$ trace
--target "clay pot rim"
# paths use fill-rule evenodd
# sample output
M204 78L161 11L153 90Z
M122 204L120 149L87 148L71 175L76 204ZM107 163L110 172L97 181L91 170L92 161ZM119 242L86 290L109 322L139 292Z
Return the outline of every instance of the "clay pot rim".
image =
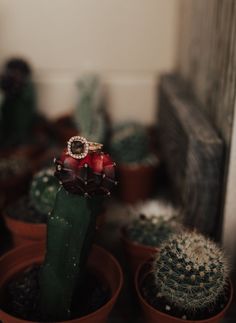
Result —
M120 231L121 231L121 240L125 243L132 247L136 247L149 251L157 252L159 251L159 247L150 246L143 244L140 243L130 239L127 237L127 233L126 232L127 226L123 226Z
M16 219L8 215L6 210L5 209L2 213L4 219L7 227L8 227L7 222L9 222L13 224L18 225L19 223L23 224L27 226L41 228L43 228L41 229L46 228L44 227L48 225L45 223L36 223L24 221L20 219ZM0 259L1 261L1 257Z
M113 303L115 303L114 298L115 300L118 296L120 292L123 285L124 279L123 273L120 264L112 254L103 248L95 244L93 244L92 248L94 248L99 251L101 252L111 259L115 266L117 270L119 275L119 279L118 286L116 290L109 300L101 307L95 311L79 318L77 318L70 320L65 321L61 321L61 323L73 323L82 322L97 315L99 313L108 307ZM41 245L45 245L45 242L33 242L31 243L17 247L10 251L4 254L0 257L0 263L7 257L15 257L19 249L20 250L27 249L31 246ZM9 319L13 318L14 319L18 319L20 323L24 323L22 322L29 323L38 323L35 321L25 321L22 319L15 317L4 311L0 308L0 313L2 312L3 313L9 317ZM54 323L60 323L60 321L56 322Z
M191 323L195 322L200 323L205 323L214 322L216 319L221 317L223 313L227 311L230 306L232 302L233 296L233 286L231 281L229 278L230 292L230 296L226 305L219 313L207 319L199 320L186 320L172 316L158 310L150 305L143 297L140 291L139 284L139 278L141 270L149 261L145 261L145 262L139 265L136 271L135 276L135 282L134 280L135 285L135 289L138 296L139 300L142 304L144 306L149 309L152 313L157 313L165 319L165 318L170 320L171 319L176 321L176 323L181 322Z

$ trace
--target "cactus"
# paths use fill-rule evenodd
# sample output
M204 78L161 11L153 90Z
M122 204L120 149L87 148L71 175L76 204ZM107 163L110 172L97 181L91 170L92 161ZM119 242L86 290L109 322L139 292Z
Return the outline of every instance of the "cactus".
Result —
M4 181L8 179L12 176L12 177L19 176L23 174L28 171L28 165L27 167L28 162L29 162L27 158L19 156L17 157L0 158L0 181Z
M54 176L54 170L51 168L46 168L42 170L35 174L32 180L30 188L30 199L31 203L35 209L39 212L43 214L48 214L52 209L54 205L56 194L60 186L58 181Z
M148 158L150 157L149 140L147 132L144 126L133 122L119 124L114 127L113 133L111 139L111 153L114 159L115 159L121 163L139 163L148 162Z
M170 220L166 221L164 216L160 216L156 217L156 216L147 217L143 214L140 214L139 218L134 220L127 228L126 233L129 239L138 243L141 244L154 247L159 247L161 243L167 239L172 233L176 232L178 227L176 222Z
M210 310L214 305L218 304L220 298L225 295L228 284L229 267L226 259L222 251L211 241L200 234L193 232L184 232L182 233L173 235L170 239L162 244L160 251L153 263L154 287L157 291L156 296L157 300L164 299L167 312L173 305L180 311L183 318L192 319L191 315L195 313L201 313Z
M3 145L23 143L30 139L30 135L35 117L36 103L35 89L31 79L31 71L28 63L21 59L11 59L6 64L3 72L0 78L0 86L2 94L1 107L1 142Z
M114 177L115 175L113 162L108 155L101 152L97 152L89 153L84 159L75 159L64 152L60 158L55 160L56 168L55 176L60 180L62 186L57 193L53 211L49 217L48 226L48 233L46 258L40 276L41 300L41 308L43 319L55 321L68 320L71 318L71 307L73 295L83 279L86 262L96 227L96 216L100 209L103 196L108 194L115 183Z
M86 75L78 81L79 101L76 109L75 110L74 116L76 124L81 135L92 141L104 143L105 138L107 130L107 124L102 99L103 101L101 87L98 77L94 75Z

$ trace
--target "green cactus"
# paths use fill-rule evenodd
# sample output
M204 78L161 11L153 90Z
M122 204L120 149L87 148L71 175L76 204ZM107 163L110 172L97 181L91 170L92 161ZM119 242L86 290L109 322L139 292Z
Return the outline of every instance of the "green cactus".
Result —
M214 243L203 236L194 232L185 232L174 235L167 241L162 244L160 251L153 263L154 287L157 291L156 294L157 302L164 299L166 303L166 311L170 310L173 305L182 313L182 317L189 319L193 319L193 315L196 313L207 311L219 302L220 297L224 296L227 290L228 282L229 266L222 251Z
M49 218L48 227L48 240L46 257L42 271L40 280L41 290L41 305L43 316L50 320L60 321L70 319L71 313L71 306L73 294L78 283L81 280L80 275L83 269L80 265L86 263L80 259L87 253L84 248L88 249L91 245L91 238L95 230L96 224L96 218L90 209L88 199L66 192L62 187L57 194L54 208Z
M58 181L54 176L54 170L51 168L46 168L42 170L35 174L32 180L30 190L30 200L34 208L39 212L43 214L48 214L52 209L53 208L56 196L58 190L60 185Z
M131 122L119 124L114 127L113 133L111 139L110 147L111 149L111 153L114 159L121 163L140 163L147 162L150 156L149 141L148 135L145 127L137 123Z
M20 59L12 59L6 63L4 71L0 79L0 86L2 94L0 111L1 109L1 143L4 145L25 143L30 140L31 136L30 136L36 115L36 97L34 85L31 79L31 72L28 63Z
M79 101L76 109L74 115L75 121L81 136L85 137L89 140L101 143L104 143L105 138L107 130L107 124L105 116L105 111L103 106L101 86L98 77L95 75L86 75L78 81Z
M178 225L172 220L166 220L164 216L160 216L156 217L156 216L147 217L143 214L140 214L139 218L132 221L132 222L127 228L126 234L129 239L143 245L155 247L159 247L161 243L169 238L169 236L177 231Z

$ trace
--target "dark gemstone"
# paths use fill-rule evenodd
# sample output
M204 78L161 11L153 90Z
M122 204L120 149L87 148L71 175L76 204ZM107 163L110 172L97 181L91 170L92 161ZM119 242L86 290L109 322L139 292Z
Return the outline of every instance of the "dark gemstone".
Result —
M73 141L71 144L71 152L74 154L80 154L84 152L85 144L80 141L76 140L78 141Z

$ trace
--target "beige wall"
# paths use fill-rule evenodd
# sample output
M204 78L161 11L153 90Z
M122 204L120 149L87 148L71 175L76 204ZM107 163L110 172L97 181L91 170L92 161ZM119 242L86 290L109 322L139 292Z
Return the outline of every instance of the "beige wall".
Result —
M155 108L155 87L158 76L161 72L171 70L175 67L178 6L179 0L41 0L0 0L0 64L10 55L22 55L31 60L35 70L35 75L39 89L40 109L52 117L72 107L76 101L76 89L74 84L79 75L85 71L95 71L100 73L107 87L111 114L115 120L121 120L125 118L135 118L149 124L153 119Z

